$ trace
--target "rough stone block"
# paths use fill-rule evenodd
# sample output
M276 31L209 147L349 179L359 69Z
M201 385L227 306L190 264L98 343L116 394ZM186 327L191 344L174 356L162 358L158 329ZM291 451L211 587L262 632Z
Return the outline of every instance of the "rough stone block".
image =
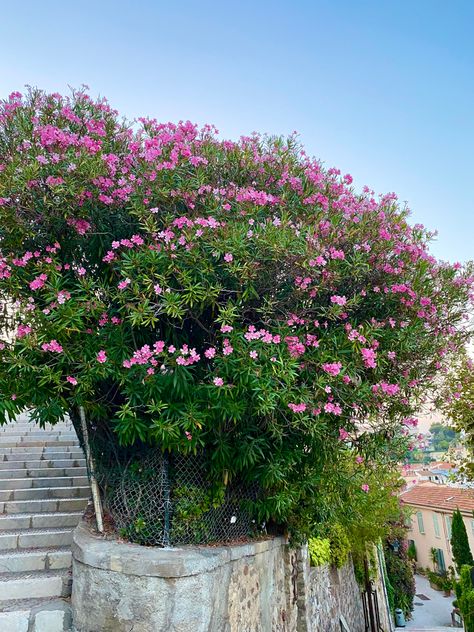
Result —
M66 629L64 625L65 614L64 611L58 610L48 611L50 610L44 610L37 613L34 619L33 632L62 632Z
M29 611L17 611L11 612L0 613L0 629L3 632L28 632L29 616Z

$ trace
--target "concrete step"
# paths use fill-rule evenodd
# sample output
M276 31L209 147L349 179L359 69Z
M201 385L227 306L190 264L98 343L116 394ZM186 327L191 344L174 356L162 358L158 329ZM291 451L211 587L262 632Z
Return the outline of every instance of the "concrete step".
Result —
M73 487L72 485L67 487L43 487L35 488L31 487L24 489L4 490L0 490L0 502L19 500L24 500L60 498L62 499L69 498L89 498L90 494L90 489L87 485L79 487L79 486Z
M36 513L57 512L73 512L84 511L87 505L87 498L53 498L49 499L17 500L3 502L3 514L9 514ZM0 503L1 508L2 503Z
M83 476L87 474L87 470L86 467L68 467L64 468L54 468L32 469L22 469L0 470L0 479L17 478L28 478L51 477L78 476Z
M34 513L14 514L8 515L6 514L0 515L0 536L12 530L21 530L51 528L59 528L63 529L68 528L75 528L80 521L83 514L83 510L78 511L60 512L50 513L46 512L40 513Z
M24 572L29 571L69 569L71 566L72 553L69 547L56 548L41 548L22 551L16 550L9 552L0 553L0 578L2 573Z
M67 598L56 599L54 598L46 600L41 599L14 600L3 601L0 616L0 631L5 632L63 632L71 629L72 621L70 600Z
M32 529L16 529L0 532L0 551L8 551L26 549L57 547L63 547L70 546L72 542L73 527L67 528L54 528Z
M1 448L1 454L5 455L8 454L25 454L23 453L32 454L38 454L58 451L63 452L69 452L81 450L82 451L81 447L78 445L57 446L53 441L53 445L39 446L25 446L21 445L17 446L13 445L11 446Z
M41 448L36 452L31 451L34 449L30 449L24 452L7 453L0 456L0 463L21 461L27 458L30 460L61 460L80 459L84 459L84 454L82 450L66 451L60 451L59 449L56 451L41 451Z
M73 428L63 427L57 429L53 428L43 430L37 427L22 428L15 426L5 427L0 428L0 434L9 435L9 434L34 435L40 436L41 435L53 435L62 434L66 433L71 434L75 432Z
M44 459L38 460L16 461L0 461L0 470L21 469L63 468L64 467L86 467L86 462L84 457L78 459Z
M79 446L79 442L76 438L70 439L62 439L61 437L55 438L51 437L48 439L31 439L25 438L25 440L19 440L18 437L0 437L0 447L3 451L3 448L45 448L59 446Z
M12 600L38 598L61 597L65 597L70 595L70 573L66 571L38 571L34 573L12 573L0 574L0 602Z
M77 439L60 439L62 438L52 439L54 438L42 440L26 439L23 441L18 441L18 439L14 437L11 438L7 437L0 437L0 449L11 447L44 447L67 446L79 446L79 443Z
M84 476L63 476L34 478L18 478L0 479L0 490L5 490L48 487L46 486L58 487L85 486L89 484L88 477L83 475Z
M22 430L26 432L32 431L39 432L53 432L64 430L74 430L74 426L70 423L63 423L59 422L54 426L51 424L47 424L43 429L37 424L28 423L5 424L2 426L0 426L0 431L6 432L17 429Z

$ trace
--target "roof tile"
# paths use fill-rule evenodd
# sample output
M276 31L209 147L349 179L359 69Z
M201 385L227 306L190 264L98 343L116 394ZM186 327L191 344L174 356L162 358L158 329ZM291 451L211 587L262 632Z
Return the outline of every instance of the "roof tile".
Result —
M442 485L430 484L418 485L414 486L400 495L401 500L403 504L420 506L430 508L444 509L449 511L453 511L457 508L465 512L470 512L474 511L474 489L468 489L448 487Z

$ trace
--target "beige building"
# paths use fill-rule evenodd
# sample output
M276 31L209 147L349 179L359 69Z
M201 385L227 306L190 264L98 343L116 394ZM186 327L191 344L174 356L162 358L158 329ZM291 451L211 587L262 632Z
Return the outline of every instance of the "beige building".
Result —
M415 486L402 493L400 497L403 504L409 506L413 509L411 524L407 537L415 543L417 555L417 565L434 570L432 559L431 550L436 548L439 570L447 569L450 565L454 566L450 541L451 537L451 523L454 510L459 509L463 517L471 549L474 554L474 490L451 487L429 483L422 483Z

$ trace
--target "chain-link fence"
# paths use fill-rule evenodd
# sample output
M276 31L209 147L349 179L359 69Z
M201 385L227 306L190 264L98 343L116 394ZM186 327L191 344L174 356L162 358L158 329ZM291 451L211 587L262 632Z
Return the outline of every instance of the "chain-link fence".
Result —
M252 516L252 507L258 496L258 487L247 483L233 483L224 487L213 484L208 474L205 454L191 455L170 455L159 448L142 445L131 448L122 448L113 441L107 440L92 429L89 439L97 480L102 492L104 511L110 515L117 533L126 540L144 545L159 546L172 546L194 544L222 543L251 537L257 535L257 525Z

